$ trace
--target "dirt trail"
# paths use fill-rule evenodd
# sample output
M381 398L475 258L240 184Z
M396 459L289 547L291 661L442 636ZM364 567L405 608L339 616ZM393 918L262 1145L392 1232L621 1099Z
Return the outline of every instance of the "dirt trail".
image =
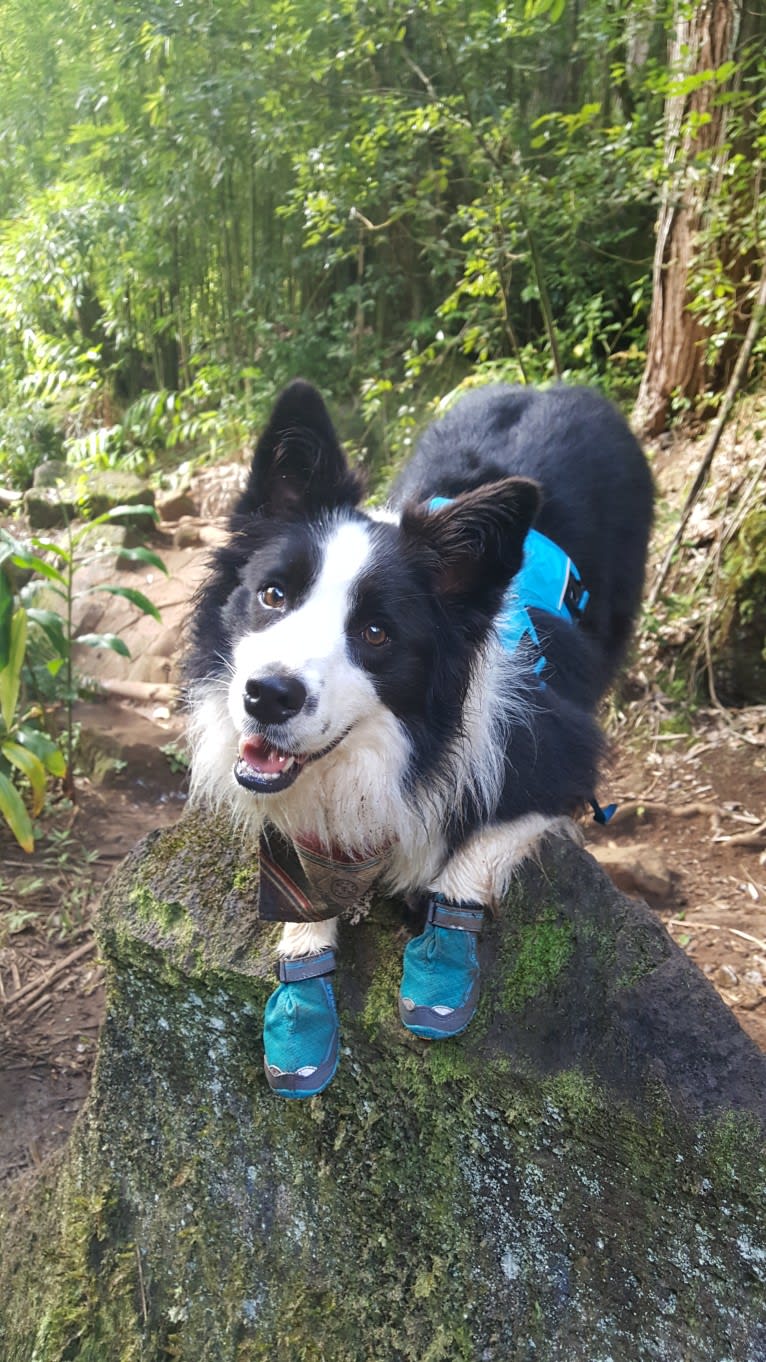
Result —
M658 913L671 934L711 980L747 1032L766 1051L766 708L752 712L753 728L765 744L759 747L745 745L716 713L702 714L694 738L665 735L651 742L645 738L618 750L604 781L604 795L621 805L612 824L603 829L590 824L586 832L588 847L625 892L644 898Z

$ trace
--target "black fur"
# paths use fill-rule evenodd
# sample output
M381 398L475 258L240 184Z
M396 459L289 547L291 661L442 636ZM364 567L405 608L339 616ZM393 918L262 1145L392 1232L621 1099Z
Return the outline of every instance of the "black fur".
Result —
M393 501L399 505L440 495L453 496L484 483L510 477L534 478L542 490L542 502L534 526L563 548L576 565L591 595L577 635L553 617L535 618L552 668L546 679L564 696L593 707L612 680L624 655L641 598L653 500L652 480L643 452L621 414L599 394L586 388L557 386L543 392L528 388L492 385L465 395L445 417L425 430L412 459L395 485Z
M247 488L238 509L251 511L262 508L275 518L318 514L324 509L356 505L362 495L363 483L359 475L349 469L321 395L310 385L298 379L286 388L277 400L268 424L257 445Z
M533 718L530 726L516 725L508 752L509 774L495 818L500 822L532 811L552 815L571 812L595 793L602 742L592 713L623 659L641 597L653 502L652 480L643 452L621 414L599 394L584 388L555 387L545 392L497 385L479 389L462 398L446 416L428 427L394 489L394 504L426 501L435 496L453 496L508 476L534 478L543 494L534 527L557 543L572 558L591 596L577 627L536 610L532 616L548 663L542 677L543 687L530 678L528 701ZM457 820L465 827L475 825L476 811L463 807Z
M558 387L545 391L496 386L475 390L425 431L413 458L395 486L394 503L402 509L401 525L368 521L357 508L363 485L347 465L322 399L308 384L294 383L284 391L257 446L248 485L231 518L231 541L215 555L210 578L197 599L187 671L190 681L225 675L227 654L238 632L261 627L256 590L275 578L298 603L318 571L321 535L329 517L365 520L372 539L373 555L359 582L346 631L348 652L372 679L379 696L407 729L413 753L408 783L417 799L427 800L434 781L449 785L448 751L459 731L472 665L522 557L523 540L531 522L572 556L591 595L581 623L574 627L541 611L534 617L548 663L542 685L530 670L512 704L505 786L492 822L535 812L548 815L571 813L595 792L601 742L593 711L623 657L640 600L652 510L652 484L645 458L622 416L604 398L586 389ZM452 849L489 815L465 794L449 812L448 840ZM385 629L391 643L382 648L366 645L362 634L371 622ZM455 499L453 504L432 512L421 504L437 494Z
M268 544L273 550L278 530L282 538L278 567L284 559L295 573L296 563L313 557L313 573L318 567L318 557L306 538L305 523L332 508L356 505L363 493L363 479L349 468L323 400L313 386L298 379L282 391L256 446L246 489L236 503L229 521L230 541L213 555L210 575L196 597L191 618L190 645L184 668L188 682L226 674L226 653L231 639L236 606L245 602L240 589L247 575L247 566ZM305 586L310 585L312 573L307 571ZM239 591L236 603L230 598Z

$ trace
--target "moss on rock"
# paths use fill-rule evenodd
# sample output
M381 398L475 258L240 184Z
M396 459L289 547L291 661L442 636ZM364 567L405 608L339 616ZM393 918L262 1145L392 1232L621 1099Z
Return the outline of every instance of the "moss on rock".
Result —
M569 961L572 955L572 924L567 921L557 921L551 913L544 914L535 923L524 926L519 933L517 942L509 941L514 957L505 976L501 996L504 1007L510 1011L519 1010L543 990L551 987Z
M454 1041L429 1046L402 1030L395 1012L402 936L396 905L381 901L362 925L343 929L337 985L343 1032L342 1068L326 1094L307 1102L284 1102L269 1093L262 1071L260 1016L273 982L274 928L257 923L251 860L215 822L198 815L143 843L115 877L103 908L102 941L109 968L109 1001L91 1099L65 1154L5 1217L0 1275L2 1362L260 1362L520 1362L620 1358L620 1362L758 1362L766 1357L766 1241L762 1215L766 1065L717 997L642 906L623 899L582 851L552 844L541 867L530 866L480 944L485 984L478 1024Z

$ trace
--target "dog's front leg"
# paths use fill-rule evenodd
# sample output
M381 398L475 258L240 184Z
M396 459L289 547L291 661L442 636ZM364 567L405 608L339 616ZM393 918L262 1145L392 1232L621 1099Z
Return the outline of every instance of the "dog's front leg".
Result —
M336 1072L339 1056L339 1027L330 976L335 968L335 948L337 936L337 918L313 923L292 923L285 926L278 948L278 987L267 1002L264 1018L264 1069L271 1088L280 1095L290 1097L313 1097L327 1086Z
M285 959L318 954L326 950L335 950L337 942L337 917L317 922L291 923L285 925L277 948L279 957Z
M505 895L516 868L535 851L544 836L554 831L572 835L575 826L569 820L533 814L484 829L459 848L430 885L426 926L423 934L409 943L405 951L403 975L399 999L399 1015L406 1028L426 1039L446 1038L460 1034L468 1026L479 1002L479 966L476 940L482 926L485 909L496 910Z
M535 813L510 821L496 824L483 829L456 850L431 884L432 891L452 901L478 902L493 911L498 908L506 894L514 875L524 861L535 854L545 837L552 834L579 838L576 825L567 817L552 817Z

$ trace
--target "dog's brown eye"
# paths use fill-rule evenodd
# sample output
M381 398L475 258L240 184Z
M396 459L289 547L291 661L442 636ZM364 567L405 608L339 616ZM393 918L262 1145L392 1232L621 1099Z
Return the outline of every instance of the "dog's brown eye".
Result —
M258 591L258 599L266 608L276 610L283 609L286 603L286 596L282 588L274 584L271 584Z
M387 642L390 638L383 627L375 624L369 624L362 632L362 640L373 647L378 647Z

